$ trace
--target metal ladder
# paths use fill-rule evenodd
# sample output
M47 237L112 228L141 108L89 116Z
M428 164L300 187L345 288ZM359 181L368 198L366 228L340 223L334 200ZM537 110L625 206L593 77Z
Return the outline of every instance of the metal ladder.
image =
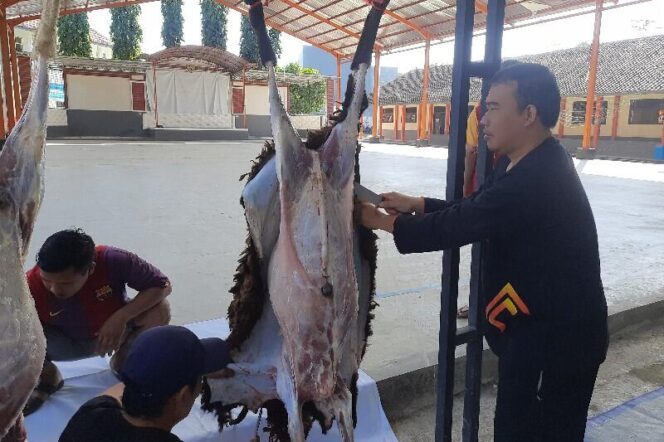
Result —
M474 442L478 440L483 338L483 320L479 304L483 266L483 243L475 243L472 247L472 256L468 326L457 329L456 322L460 253L459 248L445 250L443 254L439 350L437 374L437 400L435 442L451 442L455 356L456 346L466 345L465 386L462 433L464 442ZM456 23L454 61L452 79L451 114L446 189L446 199L450 201L462 198L466 132L467 125L470 77L482 78L482 103L484 103L489 89L489 80L500 67L505 8L505 0L488 0L487 11L485 53L483 62L471 62L471 51L475 14L476 0L458 0L456 4ZM489 159L485 142L480 135L477 170L478 185L482 184L493 166Z

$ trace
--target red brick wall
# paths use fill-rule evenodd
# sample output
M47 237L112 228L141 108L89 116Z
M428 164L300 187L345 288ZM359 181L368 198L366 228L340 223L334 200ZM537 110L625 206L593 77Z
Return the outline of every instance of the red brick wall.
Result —
M243 87L233 87L232 104L233 107L232 112L235 114L244 114L244 104Z
M22 103L26 103L30 89L31 85L31 60L29 56L18 55L17 58L18 62L20 93L21 93Z

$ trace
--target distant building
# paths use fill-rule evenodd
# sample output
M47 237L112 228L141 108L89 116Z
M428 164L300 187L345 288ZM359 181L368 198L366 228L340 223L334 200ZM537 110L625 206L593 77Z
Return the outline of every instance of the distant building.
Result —
M320 71L321 74L328 76L336 76L336 59L328 53L314 46L305 45L302 50L300 63L303 67L314 68ZM398 67L393 67L381 66L380 71L380 81L381 85L385 85L398 77ZM341 75L342 84L341 97L345 93L347 81L350 71L350 63L343 63ZM366 89L367 95L373 91L373 69L367 74L366 85ZM371 121L372 109L371 104L365 113L365 121Z
M597 78L596 97L601 97L600 147L615 149L614 155L630 157L648 157L654 140L659 140L662 135L662 125L658 123L659 113L664 107L664 35L605 43L601 44ZM562 98L560 119L554 133L571 148L578 147L584 129L588 70L590 62L590 46L581 45L574 48L515 58L519 61L545 65L554 73L560 86ZM407 142L416 140L419 118L418 105L421 100L423 70L417 69L400 76L393 81L382 86L380 92L381 123L379 129L382 139ZM452 66L446 65L431 66L429 101L431 109L427 123L430 134L430 142L435 145L446 145L449 131L449 116L452 76ZM481 99L481 81L473 77L471 81L470 96L471 106ZM635 155L639 139L643 143L642 154Z
M39 20L32 20L17 25L15 29L15 39L17 52L22 53L31 53L33 48L33 42L38 28ZM112 58L112 40L94 29L90 29L91 47L91 58L97 58L108 59Z

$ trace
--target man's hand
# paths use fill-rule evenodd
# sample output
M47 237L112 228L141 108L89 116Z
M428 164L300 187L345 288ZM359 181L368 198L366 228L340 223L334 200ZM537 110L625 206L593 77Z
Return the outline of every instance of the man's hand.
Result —
M128 319L122 310L118 310L110 317L106 321L97 334L97 342L96 353L101 356L110 355L113 351L117 350L122 342L121 341L127 325Z
M414 197L395 192L381 194L383 200L378 207L384 208L390 215L396 215L400 213L409 213L424 214L424 198L420 197Z
M232 369L228 368L224 368L220 370L219 371L208 374L204 376L209 379L223 379L230 378L235 376L235 372Z
M386 214L374 205L364 202L366 203L358 203L355 208L356 215L360 224L372 230L377 229L383 230L392 234L396 215Z

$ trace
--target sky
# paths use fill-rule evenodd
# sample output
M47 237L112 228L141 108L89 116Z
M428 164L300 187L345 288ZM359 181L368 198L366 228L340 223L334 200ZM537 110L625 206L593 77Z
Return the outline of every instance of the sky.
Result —
M585 15L512 30L506 30L503 37L503 56L508 57L545 52L572 47L592 41L594 14ZM601 35L601 41L605 42L660 34L664 34L664 0L652 0L648 2L623 7L603 12ZM140 22L143 32L142 50L146 53L152 53L162 49L161 38L162 19L159 2L141 4L142 12ZM199 0L183 0L184 28L184 44L193 45L201 45ZM405 72L422 66L424 62L424 50L417 49L391 55L384 55L381 59L382 66L397 66L400 72ZM282 43L283 51L280 61L280 65L299 60L304 43L293 37L282 33ZM239 54L240 24L240 13L230 10L228 16L228 51ZM453 42L431 46L431 64L451 64L453 55ZM97 10L89 13L90 26L105 35L110 35L110 10ZM473 59L478 60L483 56L484 36L476 36L473 41ZM606 4L610 6L616 0L607 0Z

